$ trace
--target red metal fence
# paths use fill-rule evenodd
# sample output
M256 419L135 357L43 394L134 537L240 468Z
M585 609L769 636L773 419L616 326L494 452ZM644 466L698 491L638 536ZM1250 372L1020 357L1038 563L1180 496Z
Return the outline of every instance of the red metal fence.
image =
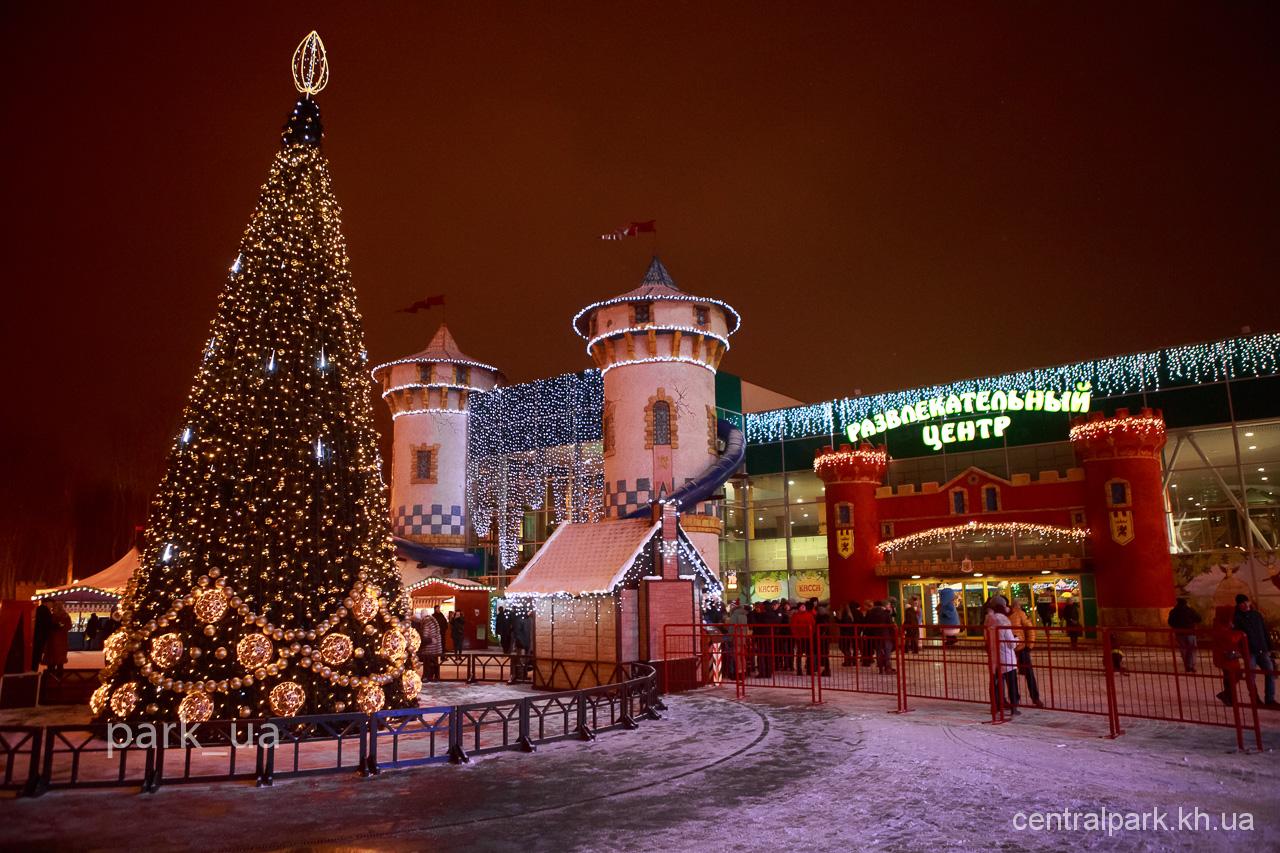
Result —
M953 701L986 705L993 723L1007 722L1026 706L1105 717L1111 738L1123 734L1122 718L1162 720L1235 729L1237 748L1244 750L1247 730L1258 750L1262 749L1255 670L1242 636L1226 631L1185 632L1150 628L1102 628L1085 632L1070 628L1018 627L952 630L945 626L849 625L826 623L809 634L786 625L731 624L667 625L664 634L664 664L668 675L666 689L672 692L706 686L732 686L740 699L752 688L778 688L808 691L813 703L821 703L825 692L849 692L893 697L896 712L911 712L913 699Z

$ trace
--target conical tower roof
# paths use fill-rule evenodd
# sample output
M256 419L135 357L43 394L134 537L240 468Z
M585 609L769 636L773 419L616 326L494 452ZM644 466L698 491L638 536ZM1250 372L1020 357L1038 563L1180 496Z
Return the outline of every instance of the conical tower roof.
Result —
M498 368L478 361L463 353L447 326L443 322L424 349L415 354L378 365L371 371L375 380L379 371L397 364L422 363L450 363L476 367L494 372L501 378L502 373Z
M639 301L682 301L712 304L723 308L731 319L728 334L732 335L740 327L741 319L735 308L720 300L688 294L680 289L659 257L654 255L639 287L609 299L594 303L581 310L572 320L573 329L583 338L587 340L591 313L600 308L617 303Z

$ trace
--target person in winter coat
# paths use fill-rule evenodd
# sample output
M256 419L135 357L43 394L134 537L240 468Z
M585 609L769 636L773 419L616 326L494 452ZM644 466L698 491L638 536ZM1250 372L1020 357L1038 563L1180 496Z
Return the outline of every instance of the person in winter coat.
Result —
M72 627L72 618L60 601L54 600L50 605L52 624L45 650L45 662L50 672L61 677L68 659L68 640L70 631Z
M44 652L53 626L52 611L46 602L42 601L35 610L31 669L37 672L44 658Z
M751 628L755 659L755 673L762 678L771 678L773 671L773 622L766 605L762 602L757 602L752 612L748 617Z
M954 646L958 641L960 618L954 601L956 593L954 589L944 587L938 590L939 602L937 609L938 624L942 626L943 644L947 646Z
M793 657L794 643L790 635L789 626L793 612L790 602L783 600L775 602L773 609L773 618L776 654L774 668L789 671L795 669L795 663Z
M820 668L820 676L825 677L830 677L830 645L832 638L832 632L835 624L828 605L824 603L818 603L814 612L815 626L815 637L816 651Z
M511 648L511 621L510 617L503 606L499 606L495 618L495 632L497 635L504 654L510 654Z
M425 681L440 681L440 657L443 653L443 643L439 623L430 615L420 622L420 632L422 639L418 654L424 665L424 671L423 676Z
M856 604L846 604L839 612L838 616L839 630L839 649L842 655L842 666L853 666L856 662L853 655L854 641L857 625L857 621L854 615Z
M1253 671L1255 667L1263 672L1265 693L1264 706L1270 708L1280 707L1276 702L1275 685L1275 667L1270 655L1270 644L1265 623L1261 615L1255 608L1247 595L1240 594L1236 596L1236 608L1233 616L1232 627L1243 634L1246 641L1248 658L1245 663L1249 679L1253 682Z
M895 671L889 663L893 646L893 620L886 600L878 600L868 611L863 622L864 636L874 655L879 673L889 674Z
M1174 607L1167 616L1167 624L1175 631L1174 641L1181 654L1185 671L1192 674L1196 672L1197 639L1194 632L1196 627L1202 621L1200 615L1189 606L1186 598L1178 598Z
M747 610L740 601L735 601L727 618L727 630L724 655L726 678L736 679L739 667L743 667L744 675L749 662L749 634Z
M795 658L794 667L798 675L801 671L802 662L806 674L812 674L813 662L812 645L814 641L815 617L808 609L806 604L801 603L791 616L790 623L791 642L794 649Z
M516 657L513 661L513 680L520 680L524 678L530 667L528 659L533 653L533 616L528 613L524 613L513 616L513 642Z
M993 704L1002 705L1007 697L1007 705L1012 715L1020 714L1018 707L1020 697L1017 676L1016 640L1007 614L1008 607L1003 595L994 595L985 605L986 615L984 621L991 671L991 685ZM1003 683L1004 695L1000 694Z
M1038 708L1044 707L1039 694L1037 680L1033 668L1031 651L1035 640L1035 631L1031 618L1023 609L1021 605L1015 602L1009 609L1008 616L1016 638L1015 655L1019 671L1026 681L1028 693L1034 706Z
M1183 656L1183 669L1192 672L1196 671L1196 626L1202 623L1198 613L1190 608L1185 598L1180 598L1169 613L1169 626L1176 631L1174 635L1174 643L1178 644L1178 650Z
M449 632L448 619L442 612L439 605L435 605L430 618L433 618L437 624L442 643L444 643L444 638L448 636Z
M903 615L903 637L905 653L919 653L919 627L921 619L920 599L913 596L908 602Z
M1080 620L1080 611L1079 604L1073 600L1068 600L1061 610L1061 623L1066 627L1072 649L1077 648L1079 639L1083 632Z
M465 646L466 622L462 614L455 609L449 616L449 625L453 649L455 653L463 651Z
M85 640L84 645L85 650L97 650L97 637L101 620L98 614L91 614L85 625L84 632Z

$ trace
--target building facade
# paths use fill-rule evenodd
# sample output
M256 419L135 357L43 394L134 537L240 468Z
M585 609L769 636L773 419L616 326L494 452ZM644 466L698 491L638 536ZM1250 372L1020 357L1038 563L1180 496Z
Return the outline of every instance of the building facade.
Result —
M1240 591L1255 596L1273 621L1280 613L1280 566L1276 558L1280 517L1275 475L1280 466L1280 335L1257 336L905 391L771 411L742 412L729 376L721 375L718 404L742 419L749 442L744 472L726 485L721 565L729 596L748 599L834 597L832 552L840 563L840 519L828 512L828 485L814 468L815 453L840 444L882 446L886 457L882 482L860 486L863 497L832 497L851 506L847 519L852 525L873 487L874 524L851 537L865 555L868 535L875 538L874 575L884 583L864 587L904 601L919 596L930 622L940 588L957 590L963 617L975 621L985 598L997 590L1052 618L1074 600L1086 623L1134 621L1132 613L1099 613L1109 607L1159 609L1184 594L1202 611L1228 605ZM1141 472L1116 471L1139 463L1108 460L1079 433L1072 443L1073 418L1139 417L1144 410L1158 410L1165 429L1162 446L1143 449L1149 463ZM1160 577L1140 574L1150 598L1134 599L1132 587L1108 591L1099 560L1121 567L1154 560L1133 555L1148 546L1163 548ZM1162 536L1139 546L1144 531L1123 526L1129 515L1134 526L1152 518ZM996 524L1022 523L1020 533ZM1072 538L1071 530L1089 530L1089 536Z

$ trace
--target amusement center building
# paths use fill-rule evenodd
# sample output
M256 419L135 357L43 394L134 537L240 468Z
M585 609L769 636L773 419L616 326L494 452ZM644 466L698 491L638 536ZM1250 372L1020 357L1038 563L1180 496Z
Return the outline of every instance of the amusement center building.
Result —
M426 350L373 370L393 414L392 511L398 541L413 557L453 575L482 576L513 604L612 596L618 613L643 621L644 581L660 578L663 555L680 554L674 575L693 583L695 610L725 598L751 601L782 598L921 600L929 622L941 588L957 590L962 620L977 622L982 601L999 589L1044 621L1075 600L1086 624L1160 624L1175 595L1185 595L1206 615L1243 592L1257 598L1271 620L1280 615L1280 503L1275 490L1280 461L1280 335L1265 334L807 405L718 370L741 319L728 303L686 293L655 257L638 288L584 308L571 322L595 368L529 383L505 386L498 369L464 355L445 329ZM660 519L677 510L678 526Z

